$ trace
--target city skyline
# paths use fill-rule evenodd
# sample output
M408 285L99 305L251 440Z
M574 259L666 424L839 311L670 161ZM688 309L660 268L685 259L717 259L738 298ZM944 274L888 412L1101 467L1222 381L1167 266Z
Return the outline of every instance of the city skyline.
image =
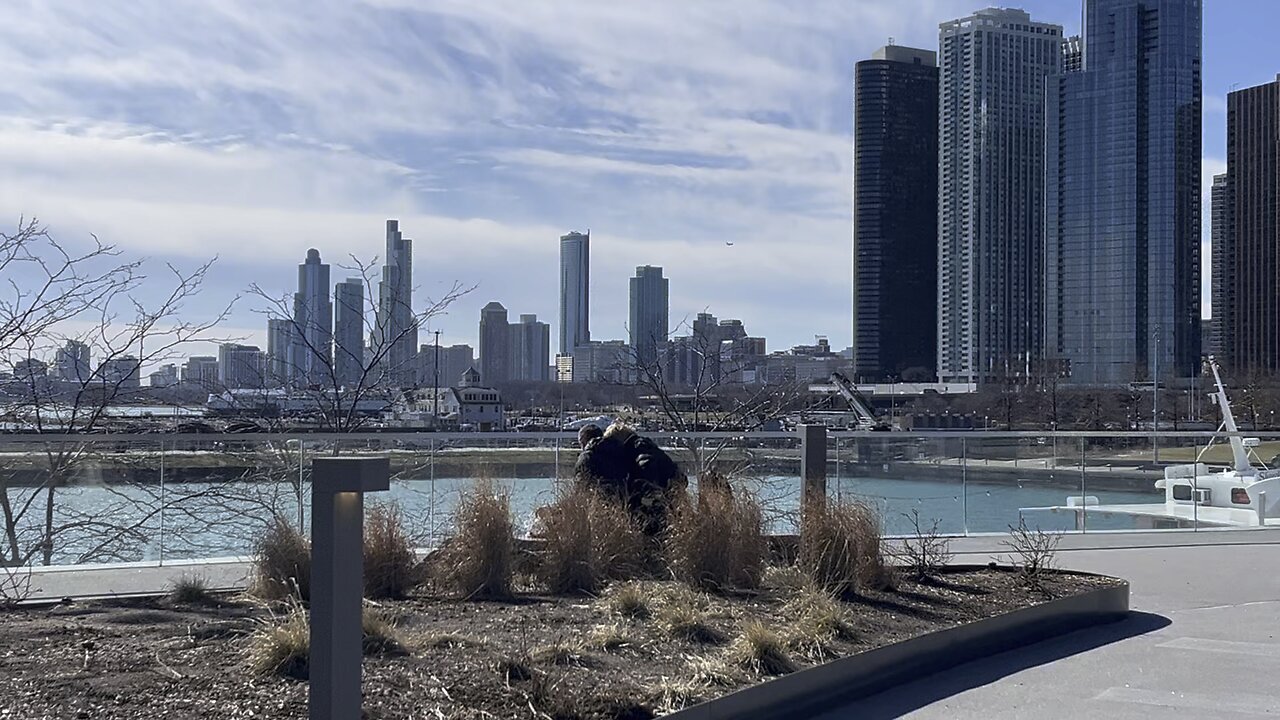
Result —
M443 343L474 341L474 315L490 295L554 321L558 299L538 269L556 267L555 237L569 228L591 226L596 239L593 328L602 338L625 335L627 267L662 264L673 279L672 317L692 317L701 310L744 318L782 347L824 332L840 347L849 345L849 130L853 64L893 36L897 44L934 48L937 23L975 11L983 3L820 4L789 25L785 5L762 3L729 22L673 5L656 5L649 20L625 8L510 9L509 18L490 17L492 10L442 3L414 9L375 3L351 18L300 17L286 8L216 14L197 10L187 24L169 22L163 5L38 7L15 16L12 47L0 50L17 92L0 101L0 143L15 161L0 172L0 212L38 214L61 238L86 239L89 232L155 258L189 263L216 253L222 256L208 291L210 308L252 282L278 287L268 269L293 262L312 244L342 265L348 253L381 258L376 222L397 216L414 232L420 296L454 280L481 285L439 321ZM1210 3L1205 9L1205 181L1225 169L1225 95L1231 86L1267 83L1276 70L1244 61L1267 48L1265 34L1238 28L1267 27L1280 13L1270 2ZM445 58L437 77L414 72L435 50L381 50L394 28L434 39L433 23L481 44L491 38L489 23L522 29L512 42L531 50L537 67L583 67L598 85L574 90L573 77L553 72L533 83L530 69L481 89L462 82L476 60ZM328 68L323 90L299 97L301 82L244 87L246 58L226 56L203 30L229 22L266 67ZM1020 2L1035 17L1080 31L1078 3ZM636 53L674 24L711 42L679 45L657 58ZM655 66L691 80L688 91L666 99L644 78ZM265 329L246 308L234 314L228 332L265 348ZM339 26L350 32L351 47L338 59L312 49ZM805 325L799 328L777 297L804 288ZM479 108L498 119L473 136L461 130ZM481 74L495 78L516 59L496 50ZM569 112L556 115L545 102L521 102L542 86ZM723 277L695 283L686 265L723 268ZM101 67L119 61L134 69L102 83ZM54 26L77 32L75 43L49 31ZM302 23L296 36L275 32L285 23ZM177 102L146 102L162 91ZM810 278L792 264L817 268Z

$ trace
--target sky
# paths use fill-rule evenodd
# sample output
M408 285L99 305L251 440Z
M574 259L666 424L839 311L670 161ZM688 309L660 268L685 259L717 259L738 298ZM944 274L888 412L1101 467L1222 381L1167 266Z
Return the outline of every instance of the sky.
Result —
M134 255L188 267L219 257L201 301L211 313L251 285L292 293L307 248L317 247L338 281L353 255L367 262L382 255L385 218L396 218L415 245L415 282L420 306L458 282L478 287L432 323L445 343L476 343L479 309L496 299L512 314L535 313L558 335L558 236L570 230L592 230L591 332L594 339L626 338L628 278L639 264L662 265L670 279L672 322L703 312L741 319L775 351L825 334L838 349L850 343L852 65L888 41L934 49L939 22L969 14L982 4L949 0L651 0L643 3L578 0L314 0L303 2L124 0L67 3L0 1L0 223L16 226L19 215L36 216L60 239L81 243L92 233ZM1225 169L1225 97L1228 90L1274 80L1280 63L1270 64L1280 5L1272 0L1205 0L1203 185ZM1029 0L1019 5L1038 19L1080 30L1080 4L1074 0ZM266 346L258 304L241 299L225 332Z

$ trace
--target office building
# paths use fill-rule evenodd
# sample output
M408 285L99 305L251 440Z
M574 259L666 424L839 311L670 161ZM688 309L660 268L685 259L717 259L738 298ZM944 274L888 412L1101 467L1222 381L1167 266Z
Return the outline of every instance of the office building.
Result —
M141 363L139 359L130 355L122 355L104 360L97 371L99 377L107 388L111 390L126 391L138 390L141 386Z
M572 378L574 383L630 384L636 381L636 374L634 368L633 349L620 339L610 341L590 341L576 348L572 357Z
M1231 197L1228 172L1213 177L1211 195L1211 311L1205 353L1214 356L1225 367L1232 367L1227 342L1234 332L1234 325L1231 314L1235 303L1235 253L1232 214L1235 208Z
M1222 259L1226 310L1223 342L1230 368L1236 376L1275 375L1280 369L1280 267L1280 223L1277 216L1280 196L1280 78L1273 82L1228 93L1228 163L1226 199L1231 208L1227 214L1225 255Z
M460 344L438 347L434 343L422 345L418 354L419 362L419 385L423 387L451 387L460 383L464 373L476 365L476 360L473 349L470 345ZM437 356L439 360L439 372L436 371Z
M321 262L319 251L313 248L308 250L305 262L298 267L298 290L294 297L294 315L293 352L291 362L294 382L301 386L332 387L332 334L333 310L330 292L330 265Z
M630 281L629 304L629 323L630 345L635 354L636 362L647 367L656 367L660 348L664 347L668 336L669 280L663 276L661 267L647 265L636 268L636 274Z
M509 324L510 371L512 380L531 382L544 382L550 380L550 329L548 323L538 322L536 314L521 314L519 323Z
M1073 384L1115 386L1137 381L1195 376L1200 369L1201 0L1086 0L1084 17L1082 70L1053 76L1048 83L1046 130L1045 301L1045 353Z
M571 354L574 348L590 340L589 319L590 231L584 234L574 231L560 237L560 303L559 354L566 355Z
M219 386L224 389L259 389L264 387L266 369L265 364L265 356L257 346L226 343L219 346L219 353L217 365Z
M282 386L291 387L295 376L293 366L296 342L294 333L295 321L291 319L272 318L268 320L267 339L267 364L268 384L274 387Z
M938 282L938 374L943 381L1001 382L1027 373L1040 345L1042 311L1045 81L1062 67L1062 27L1034 21L1025 11L1007 9L986 9L961 19L941 24L939 50Z
M149 374L149 384L151 388L156 389L168 388L177 385L179 377L178 368L176 364L166 364Z
M507 382L511 379L511 363L510 334L507 310L501 303L494 301L482 307L479 328L479 337L480 371L483 383L489 386Z
M335 285L334 296L334 370L338 386L350 389L369 384L370 378L366 378L364 358L365 304L365 292L363 280L359 278L349 278Z
M181 383L211 390L220 388L220 383L217 357L211 356L194 356L188 358L181 369Z
M91 378L91 350L85 343L74 340L67 340L55 355L53 373L55 379L65 382L83 384Z
M378 360L378 378L380 382L400 386L410 386L415 382L414 373L415 351L418 346L417 318L412 309L413 276L412 269L412 240L403 237L397 220L386 220L386 253L379 293L376 325L370 343Z
M858 62L855 69L853 225L853 331L856 373L870 377L887 377L915 366L932 375L937 361L937 237L938 167L938 72L935 52L889 45L876 51L871 59Z

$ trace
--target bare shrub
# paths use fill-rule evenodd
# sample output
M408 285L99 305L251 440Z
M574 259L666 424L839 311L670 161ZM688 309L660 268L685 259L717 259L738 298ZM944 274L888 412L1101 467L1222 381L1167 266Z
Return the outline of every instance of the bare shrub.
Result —
M778 675L789 674L797 669L780 637L763 623L752 621L745 626L742 635L737 638L729 648L729 657L733 663L743 668L762 675Z
M697 588L718 592L759 587L768 553L762 510L755 496L744 492L732 493L727 487L709 486L700 489L695 502L684 501L677 506L667 538L667 552L671 569L677 578Z
M279 600L294 597L304 602L309 602L312 560L310 543L302 533L281 516L275 516L264 535L256 542L254 550L254 577L250 590L252 594L267 600Z
M196 605L213 604L215 599L210 590L207 581L204 576L196 574L183 574L172 582L170 592L170 597L173 602L183 604Z
M644 586L638 583L625 583L613 589L606 598L609 610L613 613L629 619L644 619L650 617L651 613L649 597Z
M1013 561L1025 582L1031 587L1044 590L1043 584L1045 577L1056 569L1056 552L1062 536L1060 533L1045 532L1039 528L1032 529L1027 526L1024 518L1020 518L1018 526L1009 526L1010 537L1000 543L1011 550Z
M248 665L251 674L261 676L277 675L303 680L309 678L310 628L308 611L299 603L293 600L289 612L282 616L275 616L262 622L250 639ZM364 655L387 654L402 654L405 647L389 616L379 611L367 608L362 611L362 651Z
M820 588L839 597L847 597L868 589L883 589L893 581L885 562L881 541L880 524L877 514L868 505L858 502L841 502L829 499L809 503L803 510L799 555L799 566Z
M404 527L402 514L398 506L393 503L371 505L366 516L363 547L364 583L365 596L372 599L402 599L421 582L421 574L412 545Z
M596 593L609 579L630 579L643 571L648 541L626 508L587 489L576 489L563 495L552 504L537 511L538 533L545 540L536 572L538 578L551 592L561 594Z
M909 570L916 581L923 581L937 578L945 567L950 564L953 555L950 549L950 540L939 532L939 520L935 518L927 527L923 524L918 509L912 509L910 513L903 513L911 522L913 530L912 534L903 539L898 555L903 566Z
M438 577L446 587L464 598L506 599L512 596L515 523L511 510L509 493L496 487L488 481L481 480L469 491L463 493L453 513L454 531L435 555L434 562Z

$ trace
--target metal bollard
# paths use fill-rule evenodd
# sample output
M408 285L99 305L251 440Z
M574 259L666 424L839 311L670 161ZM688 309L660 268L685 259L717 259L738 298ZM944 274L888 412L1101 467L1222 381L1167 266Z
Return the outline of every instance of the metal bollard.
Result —
M801 441L801 476L802 482L801 497L802 507L813 501L825 501L827 490L827 429L825 425L802 425L800 429Z
M384 457L334 457L314 459L312 478L312 550L313 558L310 611L309 714L310 720L359 720L362 711L363 496L367 492L389 490L389 459Z

